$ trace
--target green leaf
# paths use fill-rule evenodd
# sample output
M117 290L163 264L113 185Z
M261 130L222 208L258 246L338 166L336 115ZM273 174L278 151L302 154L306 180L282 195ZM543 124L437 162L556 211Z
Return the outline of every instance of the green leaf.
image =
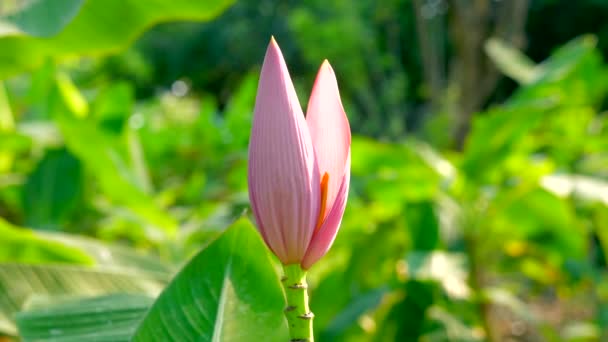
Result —
M461 168L469 178L478 182L488 181L484 176L492 170L501 166L503 161L517 151L525 141L524 137L541 122L542 118L548 115L555 105L549 101L537 101L524 103L516 103L490 109L485 115L475 117L471 131L468 137L464 157Z
M394 303L383 320L379 321L379 325L376 331L374 341L420 341L424 331L429 311L442 291L437 283L430 281L411 280L404 283L401 290L403 294L396 303Z
M420 340L429 341L454 341L465 342L484 341L483 337L476 331L475 327L468 326L462 320L461 313L454 314L453 310L448 310L438 305L434 305L429 308L426 313L429 321L437 324L441 329L435 329L431 333L427 333L422 336Z
M479 183L499 180L495 177L490 179L491 173L504 172L505 166L503 162L518 153L530 154L547 148L543 144L551 146L558 144L559 149L555 154L557 159L569 154L575 155L580 152L567 152L574 146L572 136L567 136L562 132L557 132L554 139L548 140L556 129L544 127L549 124L568 127L563 130L573 135L577 132L584 132L584 137L579 140L586 140L589 125L584 119L594 106L600 105L608 89L608 71L602 61L601 54L596 47L596 39L591 36L585 36L570 42L559 49L534 70L538 71L533 81L520 87L509 100L507 104L495 107L480 115L476 115L467 142L462 168L469 178ZM559 145L561 140L568 143Z
M65 263L86 264L91 265L95 261L81 249L77 247L70 247L56 241L50 241L40 237L36 234L28 229L15 227L7 222L0 218L0 257L0 262L42 263L44 262Z
M608 206L608 182L601 179L583 175L571 174L555 174L544 176L541 181L542 187L556 195L561 197L570 196L570 195L583 200L594 202L596 201Z
M596 324L592 322L574 321L566 324L561 330L561 336L563 336L565 341L594 341L601 340L602 332L600 328Z
M127 46L147 29L157 23L179 20L204 21L212 19L232 4L235 0L215 0L201 1L179 0L156 0L152 1L134 0L86 0L71 21L70 16L76 8L77 1L71 1L71 6L62 1L50 0L38 0L34 5L24 8L21 14L10 23L0 21L0 79L40 66L47 58L60 59L78 55L87 55L107 53L119 50ZM37 37L31 34L50 35L54 30L59 33L51 37ZM53 16L52 13L62 13L58 16Z
M249 133L251 129L251 121L252 111L254 107L258 79L258 75L251 73L246 76L230 99L223 114L225 119L224 141L237 148L241 149L246 148L249 138Z
M75 209L82 192L82 171L81 162L64 149L48 151L33 172L29 176L23 189L22 199L26 225L33 228L50 229L60 229L63 222Z
M97 267L109 267L117 269L128 269L151 274L157 274L163 277L169 278L172 271L171 267L165 264L157 257L147 254L139 252L129 247L116 244L103 243L98 240L82 236L73 235L56 232L37 232L36 235L46 240L60 243L66 246L85 250L88 255L93 258Z
M440 247L441 242L438 216L436 210L432 201L422 201L420 202L414 202L406 204L405 216L411 236L414 249L421 251L424 250L432 250Z
M166 283L167 279L158 275L130 270L106 268L90 268L75 266L49 265L32 265L12 263L0 263L0 332L11 334L16 334L16 330L12 320L13 314L26 308L29 302L37 297L84 296L94 296L120 292L146 294L154 296L160 292Z
M119 135L123 130L126 121L133 112L133 108L134 96L132 87L127 82L116 82L101 90L99 95L94 99L92 116L99 122L100 127L109 132Z
M0 333L16 334L11 318L13 313L20 310L29 299L41 296L96 295L119 291L141 292L154 295L160 291L163 285L167 283L171 273L171 269L152 256L139 253L127 247L104 244L96 240L54 232L37 232L15 227L0 219L0 294ZM65 263L88 265L96 265L91 268L60 266ZM39 263L52 263L55 265L43 265ZM39 266L30 266L25 264L40 264Z
M577 218L573 207L568 202L552 193L541 188L533 188L527 191L522 190L511 194L505 191L496 199L496 203L500 203L501 209L494 218L492 224L495 234L506 235L513 239L524 241L528 244L535 245L537 249L543 251L542 255L547 258L553 263L561 263L568 259L581 260L585 258L587 239L585 228L577 224Z
M82 118L88 115L89 107L87 101L67 74L57 72L55 79L55 84L63 101L63 104L66 106L70 113L79 118Z
M18 5L6 16L5 20L7 24L12 24L14 28L24 34L39 37L48 37L58 33L64 27L74 18L81 6L84 0L65 0L59 1L39 0L19 1ZM0 36L4 35L0 31Z
M371 311L377 307L388 292L388 288L385 287L373 290L366 293L361 294L357 296L339 313L335 317L322 333L321 340L326 341L332 341L336 340L350 328L355 325L358 319L367 312Z
M539 321L539 317L534 313L526 303L510 292L506 289L498 287L489 287L482 289L482 296L484 300L489 300L493 305L502 306L508 309L519 318L523 319L528 322L535 323Z
M531 82L537 77L540 70L535 69L535 63L515 47L510 45L509 43L498 38L491 38L486 42L484 46L486 54L487 54L501 72L521 84L526 84Z
M257 232L246 219L241 219L189 262L159 297L145 318L134 336L133 341L276 341L287 341L288 337L283 312L285 303L277 275L268 257L266 249Z
M114 342L129 341L139 322L153 303L153 298L147 296L131 294L115 294L111 295L67 301L62 303L18 313L16 319L20 335L23 341L53 342L100 341Z
M517 90L513 98L518 101L525 100L537 101L541 99L549 99L567 106L581 106L585 104L599 105L605 96L608 86L608 70L603 63L601 52L597 48L597 37L586 35L573 40L558 49L546 60L538 66L541 71L535 81Z
M14 226L0 218L0 234L3 238L0 242L0 262L13 262L33 264L38 263L63 263L89 265L94 265L99 268L108 268L129 270L157 275L163 278L169 278L173 270L170 266L160 261L158 257L139 252L126 246L104 243L94 239L81 236L66 234L58 232L50 232L32 231L28 229Z
M174 233L178 224L156 204L153 198L139 187L136 177L129 164L126 148L116 137L106 133L95 126L93 121L88 119L79 120L75 118L63 117L57 120L64 136L67 147L73 153L83 162L89 172L95 176L104 194L108 196L115 204L125 207L142 220L141 225L152 228L149 234L145 234L152 240L164 238L161 232L169 234Z
M4 84L0 81L0 133L5 132L10 132L14 130L15 126L13 114L10 105L6 90Z
M4 86L3 82L0 82L0 146L4 146L0 151L0 175L6 171L11 169L15 158L15 154L9 143L5 143L5 136L11 136L15 129L15 122L5 87Z
M439 177L429 165L413 149L417 146L406 144L392 144L375 141L355 135L352 140L352 158L351 171L354 177L361 181L372 201L376 201L386 207L394 210L395 214L400 214L402 201L426 200L433 197L438 189Z
M123 206L136 215L138 226L147 229L145 236L151 240L162 240L175 233L177 226L176 221L162 210L154 200L152 196L143 189L134 170L130 165L127 148L119 136L104 130L99 129L94 119L87 115L88 106L77 89L65 75L60 75L57 80L57 87L52 94L52 108L55 119L64 137L66 146L84 164L88 171L94 174L104 193L116 204Z
M471 291L467 284L468 272L466 262L466 258L464 254L453 253L436 250L437 251L415 251L408 254L407 260L408 268L411 273L411 278L421 281L425 281L432 280L440 283L444 290L450 297L457 298L468 298Z

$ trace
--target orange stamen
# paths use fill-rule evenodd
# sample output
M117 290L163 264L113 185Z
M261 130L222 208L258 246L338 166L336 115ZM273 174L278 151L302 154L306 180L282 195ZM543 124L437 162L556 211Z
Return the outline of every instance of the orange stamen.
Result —
M321 226L324 221L327 202L328 187L329 175L326 171L322 178L320 186L321 188L321 205L317 222L314 232L315 233L319 230Z

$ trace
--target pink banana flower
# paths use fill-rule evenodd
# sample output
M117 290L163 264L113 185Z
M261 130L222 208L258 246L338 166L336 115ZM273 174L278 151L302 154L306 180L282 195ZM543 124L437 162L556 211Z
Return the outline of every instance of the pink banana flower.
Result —
M337 234L346 205L350 176L350 154L351 136L349 123L342 105L334 72L326 59L320 67L308 104L306 119L304 116L285 62L277 42L272 38L266 52L258 86L249 149L248 180L250 201L258 229L267 245L283 264L300 264L303 269L308 269L328 252Z

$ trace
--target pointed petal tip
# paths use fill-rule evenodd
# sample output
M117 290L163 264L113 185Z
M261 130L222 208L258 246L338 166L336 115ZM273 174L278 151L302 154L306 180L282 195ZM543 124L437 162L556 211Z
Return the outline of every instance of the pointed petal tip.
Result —
M333 69L331 65L327 59L325 59L322 63L320 70L321 68L321 70L330 72L331 74L335 74L334 73Z
M277 42L274 37L275 36L271 36L268 46L267 51L279 51L280 53L280 48Z
M278 44L272 35L265 54L264 61L262 69L263 69L262 73L264 73L264 69L267 63L270 69L278 70L284 77L289 78L287 69L282 52Z

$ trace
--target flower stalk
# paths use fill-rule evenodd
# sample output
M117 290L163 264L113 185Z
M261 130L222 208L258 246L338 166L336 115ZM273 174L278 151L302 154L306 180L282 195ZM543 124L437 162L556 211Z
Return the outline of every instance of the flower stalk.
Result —
M313 329L313 322L314 314L310 311L308 301L308 295L306 277L306 271L298 264L283 265L284 275L281 281L285 294L287 306L284 311L288 323L290 334L290 342L314 342Z

